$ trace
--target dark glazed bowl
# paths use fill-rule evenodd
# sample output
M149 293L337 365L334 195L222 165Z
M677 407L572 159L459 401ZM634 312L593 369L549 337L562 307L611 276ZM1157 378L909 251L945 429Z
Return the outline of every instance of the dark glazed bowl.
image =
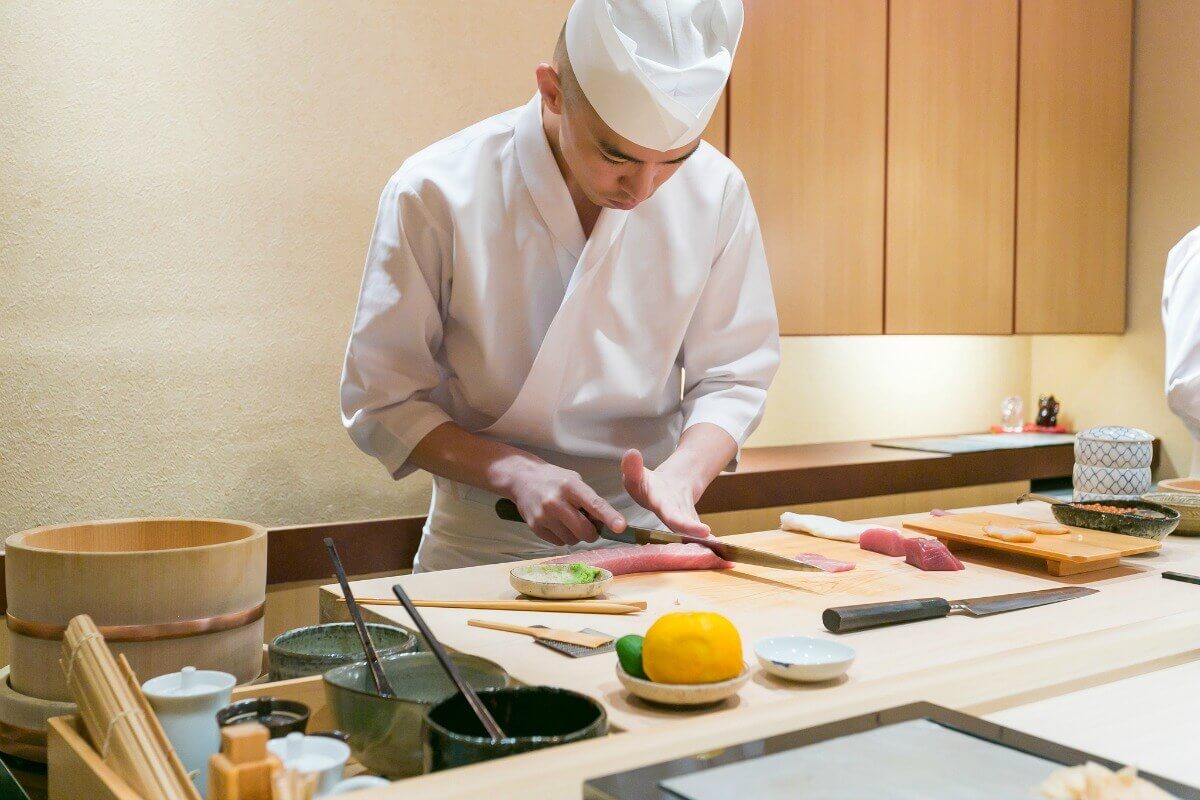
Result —
M583 694L561 688L541 686L523 686L503 689L487 689L479 692L480 699L493 715L507 737L497 742L490 739L463 696L456 694L432 707L425 715L424 738L425 769L428 773L601 736L607 734L607 718L605 710L598 702Z
M271 697L258 697L239 701L222 708L216 715L218 726L223 727L249 722L255 722L261 724L268 729L270 739L281 738L292 732L304 732L308 724L310 713L309 707L300 702Z
M327 702L335 727L349 734L349 743L356 759L371 771L394 779L422 774L422 720L429 707L457 692L432 653L407 653L381 659L382 667L397 697L387 698L378 695L365 660L325 672L324 681ZM508 686L511 682L506 671L496 663L470 655L455 653L451 657L471 686L478 690Z
M1107 505L1122 508L1136 508L1160 513L1164 517L1155 519L1093 510L1080 507L1081 503L1061 503L1052 506L1052 512L1056 520L1065 525L1104 531L1161 541L1179 526L1180 518L1179 512L1166 506L1146 501L1099 501L1087 505Z
M335 667L365 659L362 645L353 623L346 622L308 626L290 630L276 637L268 647L271 682L321 674ZM418 649L417 638L411 633L396 626L367 622L367 628L373 644L380 657L410 652Z

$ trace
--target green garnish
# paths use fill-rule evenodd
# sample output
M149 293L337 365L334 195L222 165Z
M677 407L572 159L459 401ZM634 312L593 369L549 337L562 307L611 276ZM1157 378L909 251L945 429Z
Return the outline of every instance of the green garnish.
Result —
M593 582L599 579L602 571L598 568L579 562L568 564L547 564L537 565L529 570L527 577L537 581L564 584L584 584Z

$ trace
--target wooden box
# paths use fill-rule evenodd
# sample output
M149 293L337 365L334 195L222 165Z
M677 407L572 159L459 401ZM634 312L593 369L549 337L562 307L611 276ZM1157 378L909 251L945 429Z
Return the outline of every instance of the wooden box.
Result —
M48 722L47 738L48 760L48 793L51 800L155 800L142 797L105 764L87 739L81 719L77 716L52 717ZM332 726L327 707L321 675L297 679L239 687L233 691L233 701L262 696L270 696L302 702L310 708L309 731L330 730Z

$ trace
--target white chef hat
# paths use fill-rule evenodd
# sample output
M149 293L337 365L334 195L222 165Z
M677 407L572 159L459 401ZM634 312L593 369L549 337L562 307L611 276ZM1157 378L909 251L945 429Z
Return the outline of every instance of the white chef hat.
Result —
M576 0L567 17L565 41L573 72L584 94L605 123L617 133L637 144L660 152L678 148L699 137L711 117L729 75L743 23L742 0Z

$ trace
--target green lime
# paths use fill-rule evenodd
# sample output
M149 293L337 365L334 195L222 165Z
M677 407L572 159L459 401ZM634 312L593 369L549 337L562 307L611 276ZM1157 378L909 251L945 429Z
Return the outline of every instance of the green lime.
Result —
M618 639L615 644L615 649L622 669L631 676L642 679L647 679L642 664L642 653L644 637L639 635L627 635Z

